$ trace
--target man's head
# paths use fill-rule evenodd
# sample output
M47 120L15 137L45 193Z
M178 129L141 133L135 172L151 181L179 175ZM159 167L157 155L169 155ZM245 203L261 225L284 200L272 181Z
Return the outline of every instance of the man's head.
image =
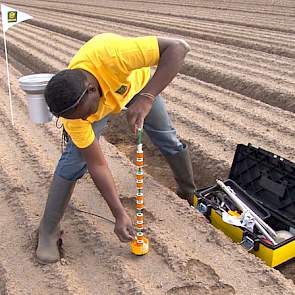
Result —
M101 95L100 88L96 79L92 75L85 71L80 69L74 70L67 69L59 72L49 81L46 87L44 95L47 103L51 112L57 117L61 116L65 118L74 119L85 119L89 116L97 111L99 99Z

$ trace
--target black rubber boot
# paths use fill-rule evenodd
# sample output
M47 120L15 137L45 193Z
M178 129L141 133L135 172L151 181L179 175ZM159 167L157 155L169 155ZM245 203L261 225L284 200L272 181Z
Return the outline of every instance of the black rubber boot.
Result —
M197 205L197 197L195 193L196 192L196 188L194 180L193 171L191 160L187 145L184 145L184 149L180 152L174 155L164 155L167 161L173 172L177 185L177 195L181 198L187 200L190 205L196 207Z
M59 248L58 244L60 240L61 233L59 224L62 217L70 199L75 185L75 181L69 181L60 177L55 174L51 183L49 190L48 197L46 205L42 219L40 223L38 237L38 244L36 252L36 256L39 263L44 264L57 262L60 258Z

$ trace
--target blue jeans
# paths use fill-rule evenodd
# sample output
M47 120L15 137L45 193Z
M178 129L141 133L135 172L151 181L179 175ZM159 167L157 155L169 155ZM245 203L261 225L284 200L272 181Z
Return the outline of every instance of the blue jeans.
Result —
M144 124L144 130L147 134L155 146L157 146L163 155L173 155L183 150L183 145L179 139L177 138L176 131L173 127L165 106L162 96L156 96L151 110L145 119ZM82 177L87 171L87 165L80 150L74 144L70 138L57 166L55 173L59 176L70 181L74 181ZM107 122L111 119L111 115L109 115L99 121L93 123L92 125L96 138L100 137L102 130L107 124ZM126 107L130 106L135 101L131 100Z

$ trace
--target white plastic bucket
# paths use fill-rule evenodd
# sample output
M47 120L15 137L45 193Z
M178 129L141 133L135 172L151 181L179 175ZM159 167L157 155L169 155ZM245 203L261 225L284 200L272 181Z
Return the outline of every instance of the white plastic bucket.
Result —
M37 124L50 122L54 116L50 112L45 100L44 93L45 88L48 82L55 74L40 73L42 74L38 74L28 75L20 78L19 81L21 88L25 91L27 95L26 95L28 103L28 109L30 120Z

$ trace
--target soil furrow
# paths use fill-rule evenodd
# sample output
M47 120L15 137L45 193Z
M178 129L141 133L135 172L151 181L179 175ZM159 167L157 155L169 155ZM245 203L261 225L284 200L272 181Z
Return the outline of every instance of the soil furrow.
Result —
M216 34L214 29L210 31L202 30L197 30L187 29L179 27L174 26L168 27L164 24L151 23L147 22L143 23L136 20L123 20L116 17L108 16L100 16L100 19L110 22L117 23L122 23L128 25L137 25L135 26L149 29L156 30L167 33L178 34L183 36L201 39L214 42L222 43L226 45L231 45L244 48L257 50L273 54L282 55L286 57L294 58L295 52L292 48L290 49L285 46L281 43L275 44L273 42L270 44L265 43L260 40L256 39L244 39L240 37L230 36L232 35L227 36L223 34ZM38 25L43 25L39 23L41 22L36 23L33 19L30 23Z
M181 3L177 2L173 3L173 1L162 1L159 3L156 1L143 1L129 0L124 3L133 3L130 5L138 4L141 8L144 4L148 4L146 7L153 10L153 6L148 5L151 4L159 4L156 8L163 9L169 11L169 6L173 6L173 11L175 11L175 7L184 9L191 12L193 8L201 8L205 6L202 2L207 3L205 8L212 9L232 9L233 7L240 8L247 8L246 12L252 12L251 9L257 13L258 9L254 9L253 6L254 3L248 2L247 3L227 1L226 3L219 2L210 4L210 2L204 1L199 1L198 3L186 1L186 3ZM268 5L268 3L263 3L265 4L255 2L256 6L263 6L258 10L261 12L267 11L274 12L274 7L278 8L275 10L279 13L278 9L283 12L286 7L286 13L290 12L294 10L294 6L274 5L275 4ZM116 1L104 1L109 5L104 7L117 8L122 8L127 7ZM95 0L91 1L87 0L89 1L84 1L84 4L86 4L90 7L101 7L103 0L99 5ZM49 3L67 4L67 1L62 1L50 0ZM72 1L70 5L81 5L80 1ZM227 3L230 3L231 7L228 7ZM270 6L269 10L266 6Z
M31 63L38 56L42 55L42 59L44 64L48 64L48 67L50 67L50 59L54 59L55 63L58 68L63 69L67 63L64 61L69 59L69 55L64 54L53 48L48 49L48 46L41 42L34 48L31 47L31 42L32 38L29 37L22 33L18 34L17 32L13 32L9 37L7 44L8 44L8 49L13 51L22 48L23 54L27 56L31 56L31 60L28 60L27 63ZM36 39L38 42L38 36ZM18 55L17 53L14 55ZM74 50L73 53L74 55Z
M234 149L229 148L226 141L220 138L218 142L215 141L209 137L207 128L199 128L198 126L194 126L194 130L186 125L185 122L179 121L174 117L175 114L170 112L171 118L181 140L189 144L195 177L196 181L199 186L205 186L215 182L216 178L220 177L224 179L228 177L230 165L234 154ZM129 153L130 149L124 148L124 144L128 147L134 136L130 132L126 132L126 119L124 114L123 114L113 119L108 129L103 132L108 141L119 146L121 145L126 152L126 155L130 157ZM171 183L174 179L167 176L171 174L168 167L162 162L166 162L161 155L159 158L154 161L155 165L146 168L149 173L153 174L153 171L157 168L164 171L160 174L167 186L172 188ZM151 159L151 160L159 153L157 149L152 147L152 145L146 138L144 143ZM168 178L166 182L164 179Z
M249 81L244 81L240 78L235 76L230 76L226 79L223 79L217 74L215 69L211 71L208 75L204 75L204 71L193 64L188 64L186 67L187 71L183 70L184 73L189 74L198 78L201 79L206 76L206 79L202 79L208 82L213 82L217 85L219 85L234 91L247 95L256 99L259 99L272 105L281 107L281 108L293 111L295 106L291 104L294 99L292 95L285 90L281 89L280 91L276 90L269 89L269 85L265 87L253 80L253 78ZM28 54L25 55L29 58L29 62L32 63L34 59ZM19 45L18 47L12 46L12 52L14 55L14 51L18 49ZM282 98L282 101L277 100L278 96ZM237 83L237 79L240 79L240 83ZM244 87L245 84L250 87ZM67 66L64 63L63 67ZM53 70L51 66L48 67ZM24 55L24 52L20 53ZM261 95L263 92L264 96ZM44 58L43 61L44 64Z
M27 40L35 39L38 43L38 48L41 52L45 52L48 56L53 56L53 53L58 52L59 56L55 57L64 62L69 56L73 56L79 49L81 46L82 42L75 39L70 38L63 34L59 34L45 29L41 29L31 25L27 24L25 26L19 27L16 26L13 30L13 32L9 38L16 38L20 41L26 44ZM50 46L50 52L48 52L48 46ZM51 35L49 40L48 35ZM6 35L9 36L9 33Z
M147 18L151 23L160 25L164 25L168 23L175 28L177 27L184 30L191 30L203 32L208 33L213 33L227 37L239 39L247 39L247 41L252 41L261 43L270 44L273 46L279 45L278 46L286 47L291 49L294 48L294 43L295 39L292 34L286 34L284 37L282 33L279 34L269 30L251 30L248 28L241 27L230 25L217 25L213 23L209 22L199 22L187 20L184 23L183 18L172 17L174 18L169 17L153 18L149 16ZM138 18L138 14L128 14L130 15L128 19L131 21L136 21ZM109 16L114 16L117 14L110 13Z
M258 116L261 117L261 120L265 121L269 124L274 124L278 130L283 125L284 130L288 132L295 132L295 127L293 123L295 119L295 115L293 113L276 108L245 96L239 95L238 93L232 92L212 84L206 83L191 77L187 76L179 75L172 83L173 87L179 88L189 92L190 93L196 93L203 95L205 99L211 101L215 104L222 105L226 108L240 109L242 113L249 112Z
M214 52L211 48L211 50L199 48L188 55L186 62L189 63L193 63L203 61L203 62L222 66L223 68L228 69L239 74L244 77L245 75L259 77L259 81L260 80L268 82L273 82L280 83L281 87L285 87L290 89L295 87L295 76L293 71L284 71L283 66L278 69L269 66L269 64L265 64L261 62L253 62L249 61L245 63L245 58L241 58L238 56L230 56L226 54Z
M194 258L187 260L187 256L194 255L193 252L189 254L191 248L181 247L184 245L178 245L178 247L170 244L166 235L170 235L168 231L158 226L162 219L157 220L148 210L145 214L147 216L148 224L146 230L147 235L151 238L152 247L158 254L162 256L171 269L173 269L181 283L176 286L172 286L176 283L170 280L166 287L163 283L160 287L166 289L168 293L174 289L178 290L182 288L183 285L189 286L187 291L192 292L195 288L204 294L211 294L211 291L218 288L227 294L236 294L234 288L230 285L224 284L211 266L203 263L199 260ZM122 200L128 207L129 214L134 216L136 212L133 200L126 198ZM199 216L201 224L206 220ZM178 213L183 213L181 209L179 209Z
M68 283L66 277L63 276L60 268L53 269L51 266L42 267L38 267L33 257L34 247L34 232L35 228L34 220L36 220L37 212L33 213L32 208L28 208L26 203L28 187L20 185L16 177L18 168L15 167L15 163L11 164L8 160L10 156L10 149L4 153L3 149L4 145L0 145L1 154L6 156L0 158L0 187L9 208L5 215L12 211L12 215L8 214L6 234L10 234L9 228L14 227L13 233L14 237L7 240L1 244L8 247L0 254L6 255L0 259L6 261L9 281L7 284L8 294L40 294L32 290L32 285L37 283L44 290L48 290L48 294L74 294L71 287ZM6 206L4 202L1 206ZM9 293L11 287L13 291ZM3 129L0 133L3 134ZM14 215L15 221L12 218Z
M207 136L216 142L222 141L225 147L229 147L234 148L238 142L246 144L249 142L257 146L263 147L290 159L295 159L293 147L295 143L294 135L285 136L283 145L281 139L281 133L256 124L255 128L243 123L245 122L244 118L240 114L236 115L232 113L227 114L221 109L214 109L210 106L201 107L196 104L192 107L192 105L186 101L192 100L190 95L182 95L181 99L177 98L179 97L178 93L172 90L163 92L169 95L167 105L169 112L173 113L175 118L194 130L203 130L203 133L208 132ZM184 116L180 114L186 114Z
M17 193L24 197L21 191L22 188L17 186L12 187L13 179L9 179L1 167L1 172L0 181L1 179L0 189L3 196L0 206L1 212L3 212L1 218L2 218L1 225L3 229L1 233L1 245L0 258L5 268L6 273L5 278L6 282L4 288L0 287L0 294L11 294L15 295L20 294L39 294L32 287L35 283L39 286L45 294L70 294L65 285L63 286L61 279L63 279L56 274L45 270L38 266L33 257L32 236L30 231L22 224L27 220L21 217L22 210L17 208L16 201L11 200Z
M247 1L247 3L235 0L227 1L221 0L223 1L218 1L218 3L213 2L215 1L210 1L210 2L202 0L198 3L208 3L212 2L214 6L218 7L218 5L223 4L230 3L230 5L246 5L250 6L254 4L257 6L270 7L275 7L279 8L284 7L282 8L288 7L286 8L292 7L292 0L288 1L280 1L280 3L276 5L275 3L267 1L261 1L263 0L257 1ZM167 4L186 6L187 5L193 6L196 5L195 1L193 0L188 0L184 3L180 3L176 0L163 0L162 3ZM129 0L129 1L138 3L144 2L146 2L142 0ZM157 3L156 0L150 0L147 2L152 3ZM88 0L90 4L91 3L96 0ZM49 0L53 2L57 0ZM80 1L78 0L74 0L74 2Z
M212 83L223 88L230 90L277 107L293 112L295 112L294 96L293 91L286 91L282 88L279 88L277 84L264 83L255 79L258 77L240 76L237 72L233 72L227 69L223 69L222 66L216 66L201 62L194 63L186 63L180 73L191 76L208 83Z
M244 73L247 73L250 69L250 71L255 73L256 75L259 74L259 78L260 80L263 73L259 69L258 71L251 68L251 64L246 66L238 67L234 64L233 65L232 60L230 60L228 66L231 70L236 68L236 72L242 75L241 70L243 71L247 71ZM212 60L212 55L208 52L203 52L203 57L202 55L198 55L198 59L201 60L205 60L205 62L210 62L209 59L210 57ZM275 69L273 73L265 74L263 75L267 78L270 78L266 80L269 81L274 78L277 83L279 80L276 76L278 71L276 70ZM281 76L280 79L284 84L285 82L288 87L289 87L293 84L294 78L291 78L291 76L289 76L285 79L283 81ZM290 79L288 80L293 83L289 84L291 83L286 83L286 79ZM222 62L221 66L224 67L224 62ZM59 60L65 60L61 58L63 57L59 57ZM220 60L217 57L216 61ZM58 56L58 53L56 53L56 56ZM207 56L205 59L204 56ZM222 60L224 61L224 57ZM193 58L192 61L193 62L194 62ZM199 52L202 53L202 51ZM292 73L293 72L289 73L292 74Z
M96 19L106 20L112 22L117 23L117 22L129 25L135 25L149 29L156 29L165 32L198 38L210 41L223 43L251 49L260 50L269 53L281 55L288 57L295 58L295 51L284 47L278 47L273 44L269 45L262 43L258 40L253 41L240 38L236 38L218 35L214 34L214 32L211 33L207 32L199 32L195 30L177 28L172 26L173 27L167 27L165 23L164 25L154 23L144 22L138 21L138 16L134 19L119 19L115 16L103 15L96 15L92 17ZM51 10L56 11L65 15L68 13L68 10L56 9L51 8ZM41 23L33 19L28 22L34 24L40 27ZM74 12L74 14L79 15L83 18L86 14L78 12ZM34 8L36 7L42 11L42 8L38 6L24 5ZM70 13L67 17L74 17ZM84 34L79 34L83 39ZM57 27L54 25L49 25L55 28ZM88 13L86 17L91 17ZM62 32L59 28L57 32ZM44 6L43 11L46 9ZM16 6L22 6L21 4Z
M187 63L182 71L184 74L188 74L209 83L213 83L222 87L268 103L272 105L281 107L283 109L290 110L294 112L295 104L293 104L294 98L290 90L288 93L288 89L278 89L271 84L270 85L269 79L266 81L258 81L252 77L245 80L243 75L238 72L240 71L233 72L228 69L224 69L223 64L212 66L207 58L205 58L205 62L198 61L197 63L193 60L189 58ZM17 45L10 46L13 55L26 57L28 66L31 66L33 62L36 63L36 60L30 54L23 49L20 53L19 47L23 45L17 43ZM51 71L55 71L48 61L49 65L45 68ZM42 60L42 64L44 65L47 57L46 55ZM227 70L228 74L226 78L224 77ZM66 67L64 63L60 68ZM54 59L56 60L56 55L54 55ZM44 48L43 53L47 50ZM57 63L57 69L59 68ZM61 58L60 62L62 62Z
M31 263L27 262L23 270L19 268L16 273L11 273L10 283L18 285L18 280L29 285L23 286L16 293L12 292L12 294L23 294L27 292L30 294L38 294L39 291L33 290L30 284L36 286L36 284L43 290L49 289L48 294L78 294L85 294L86 289L84 288L82 283L78 281L66 271L62 265L54 264L56 265L39 266L34 260ZM11 166L7 168L7 158L5 158L5 164L1 158L1 182L5 182L5 188L7 192L6 198L12 209L14 214L13 215L23 219L23 223L18 223L18 227L24 227L27 236L34 236L34 229L36 229L36 218L37 212L33 213L32 206L36 203L34 202L28 207L28 200L31 195L30 190L27 186L23 186L19 183L20 175L12 170ZM14 250L11 246L9 256L12 256L11 263L17 268L16 262L17 258L23 258L23 262L33 260L34 246L35 241L31 237L26 246L27 249L24 257L19 253L17 257L13 257ZM20 276L21 272L26 274L26 271L28 271L29 278ZM44 278L46 278L46 282L47 286L42 287ZM22 237L19 235L17 242L20 243ZM16 251L21 252L17 246ZM42 274L38 274L40 268ZM6 260L8 257L8 252L6 255Z
M226 167L223 166L221 175L224 176L228 175L227 174L228 169L228 165L224 166ZM197 163L199 164L195 167L200 167L200 163ZM210 167L207 171L212 171L211 170ZM224 146L221 150L223 151L225 147ZM213 150L215 151L216 150L215 146ZM202 134L200 135L204 137L204 135L201 135L204 133L200 133ZM207 175L204 175L206 176L202 179L206 178ZM202 158L201 156L202 160L205 160ZM217 172L221 172L220 170ZM184 138L186 137L181 136ZM227 156L224 157L228 158ZM216 177L216 174L212 174L215 175ZM214 162L216 161L214 160L213 160ZM212 178L209 179L212 180ZM209 172L207 173L210 174ZM205 154L207 154L206 152ZM212 167L213 169L213 166Z
M208 9L232 11L250 13L260 14L264 15L281 16L286 16L293 17L292 10L293 7L288 7L284 12L276 11L275 13L273 9L261 9L258 12L257 9L253 9L253 7L245 5L236 5L236 8L232 4L230 8L226 5L219 4L210 6L210 2L205 5L198 4L194 5L182 4L180 3L176 4L170 3L166 3L162 5L159 3L151 1L124 1L123 5L115 1L108 1L107 4L109 6L102 5L102 3L98 4L95 2L87 1L83 4L87 5L87 8L108 8L120 10L125 9L129 2L132 6L135 3L141 5L138 7L146 7L146 10L140 10L137 8L129 9L129 11L142 12L147 12L147 10L154 13L159 14L170 15L169 11L173 12L176 8L180 11L190 13L195 7L196 9L203 8ZM47 1L47 3L52 3L62 5L68 4L68 2L60 1ZM80 6L81 4L80 2L76 3L72 1L71 6ZM150 4L157 4L157 10L150 6ZM174 6L170 11L169 6ZM167 13L163 13L164 10Z
M283 58L281 56L278 60L278 57L274 58L270 55L266 55L266 64L265 66L270 64L271 61L272 66L277 63L281 64L284 61L280 62ZM207 44L206 43L206 41L202 40L195 41L195 39L192 39L188 38L191 44L196 44L195 49L198 50L200 45L203 43ZM209 46L210 46L208 49L208 44L205 48L213 52L210 54L214 54L218 45L218 44L209 42ZM234 52L229 52L229 56L233 53L236 55L236 50L240 51L238 56L243 55L245 55L245 52L238 48L233 47L232 51ZM135 30L140 32L138 27L134 27L130 26L130 35L134 36L139 34L134 33L134 29ZM284 63L286 67L290 66L290 70L292 70L291 65L291 64L295 62L291 59L287 59ZM249 56L247 55L251 55L251 61L255 52L248 50L248 54L244 57L248 60L249 60ZM258 63L259 62L263 61L262 53L260 52L256 59ZM230 48L223 47L225 46L222 47L219 45L220 50L226 51ZM121 31L121 26L118 26L118 29L116 29L116 33ZM106 26L110 23L106 22L105 24ZM142 34L146 33L142 30ZM214 47L211 50L210 47ZM290 71L291 75L292 71Z
M64 19L64 18L63 17L63 19Z
M130 33L128 30L128 35L134 35L132 36L139 35L135 33L134 34L134 30L141 32L138 27L134 27L130 26ZM197 43L193 40L195 39L190 39L192 40L189 40L191 44L197 44L196 49L198 49L197 45L198 46L200 46L200 42L204 43L206 41L200 40L198 40ZM278 57L276 59L272 58L272 60L267 60L267 64L272 63L272 65L279 62ZM292 60L290 59L288 59L285 64L286 66L290 66L292 64ZM214 51L211 53L213 54L216 50L217 44L211 43L209 43L211 47L213 45L214 47ZM103 26L107 26L110 27L110 23L109 22L105 22L100 24ZM118 29L116 29L116 32L120 32L121 31L121 27L122 26L118 25ZM260 61L262 57L260 52L259 57L257 57L257 61ZM73 37L77 38L77 34L71 34ZM143 31L139 34L145 34L147 32ZM221 46L221 50L226 50L226 48L222 47ZM240 50L238 48L234 48L234 52L236 50ZM112 28L115 27L114 24L111 24ZM84 40L86 37L83 36L82 40ZM239 55L244 53L242 50ZM156 35L156 31L152 33ZM251 50L248 54L252 54ZM247 55L247 60L249 60L249 58ZM204 48L208 49L208 46ZM272 56L268 56L269 59ZM125 27L125 32L127 32L126 29ZM92 34L89 34L89 38L91 35ZM232 54L230 51L230 55ZM66 23L66 21L63 22Z
M221 68L228 72L232 72L236 76L240 77L240 80L245 80L249 84L254 80L258 83L262 85L267 85L270 89L271 85L274 89L274 83L284 90L280 90L291 93L294 88L295 84L295 77L292 77L293 74L286 77L280 75L275 72L269 73L263 69L263 66L257 66L257 67L245 64L242 65L238 63L233 59L224 59L213 56L209 53L199 51L198 53L192 52L186 60L186 65L197 66L196 67L200 64L204 66L207 65L215 68L218 70Z
M231 24L235 25L246 26L250 28L275 29L281 32L288 32L292 33L291 25L288 29L280 24L281 20L286 21L287 18L288 20L288 16L276 17L273 18L271 25L269 25L269 21L270 17L269 15L264 16L259 14L259 20L248 13L241 13L230 17L227 13L222 13L222 11L213 9L203 9L197 8L195 12L202 15L207 17L199 17L193 14L192 15L192 10L187 10L185 14L181 16L181 11L179 11L179 14L169 13L168 14L175 18L179 17L184 18L191 18L197 20L204 20L221 24ZM153 14L157 14L163 16L161 17L167 16L167 7L162 10L166 13L161 12L160 6L151 10L151 8L146 9L142 10L142 6L137 9L126 9L126 5L122 7L113 7L100 5L100 10L107 14L107 11L111 11L116 10L124 11L124 14L130 14L130 11L134 11L138 16L138 13L144 13L149 12L148 18ZM60 4L58 9L56 4L47 6L43 8L45 8L59 12L67 12L70 10L67 6ZM23 5L29 7L35 7L40 5L40 2L32 2L33 5ZM77 13L81 14L81 9L76 9L70 11L73 13ZM84 14L86 6L81 6ZM91 11L87 11L88 15L92 15L92 9ZM293 18L290 17L290 24L293 23ZM17 2L11 1L9 2L13 4L17 4ZM225 18L221 16L226 16L226 21ZM215 18L211 17L215 15Z
M290 140L293 136L295 131L292 125L288 125L288 122L292 122L292 118L291 113L287 121L282 120L277 120L278 122L271 121L272 117L266 116L269 114L265 111L262 111L256 110L254 106L249 109L249 103L251 106L251 102L248 98L248 104L245 108L237 106L231 101L232 93L225 93L220 95L220 100L216 99L216 94L218 90L215 91L207 88L207 93L205 86L202 90L202 84L197 92L184 86L180 88L178 84L170 88L186 93L190 95L188 99L184 99L189 96L181 96L181 101L184 101L184 104L188 106L189 109L197 108L206 112L211 116L212 120L215 120L215 116L219 118L223 121L222 115L228 116L230 121L233 121L233 126L238 124L243 127L246 125L248 129L255 133L263 132L267 131L269 133L274 134L275 139L283 137L285 134ZM255 131L257 125L262 127L260 131ZM255 123L255 125L250 127L247 122ZM270 114L275 114L274 108ZM173 90L171 90L171 94L173 94ZM196 80L196 85L198 84ZM221 91L217 93L223 92Z
M7 280L6 275L6 271L2 264L0 262L0 294L7 295L8 293L6 286L6 282ZM2 225L2 222L1 223Z
M272 76L280 74L280 77L285 76L294 80L293 64L295 64L290 58L285 61L276 59L269 56L262 58L261 53L259 55L252 52L245 52L236 48L228 48L215 45L217 44L210 43L200 40L197 42L193 40L189 40L191 46L198 54L202 53L202 56L210 56L223 61L227 60L241 65L246 62L245 68L249 68L258 66L264 70L259 72L261 74L269 72L268 75ZM79 43L74 39L69 38L65 40L65 35L51 33L50 46L58 50L61 50L69 55L73 55L73 50L79 50ZM36 27L26 25L23 27L16 27L14 30L31 38L34 37L43 42L48 42L48 30ZM136 35L133 28L132 35ZM67 45L64 47L59 46L62 44ZM58 43L58 45L54 45L54 41ZM30 34L26 34L29 30ZM278 63L277 67L274 63ZM193 51L192 54L196 54ZM250 56L252 60L249 60Z
M246 28L243 26L232 25L228 24L220 25L213 22L207 21L195 21L187 19L183 22L185 18L177 16L178 17L163 17L159 20L158 18L153 18L149 16L150 21L155 23L162 24L168 23L174 26L185 29L191 29L198 30L206 32L215 32L225 36L238 38L242 37L246 38L250 40L262 42L266 44L277 44L275 45L283 44L288 47L292 48L295 40L294 36L292 34L288 34L278 33L270 30L254 29ZM130 14L130 20L136 19L136 14ZM287 42L289 37L289 43Z
M223 58L231 59L236 59L240 61L240 63L251 64L255 65L255 66L259 65L265 68L269 71L278 71L286 74L292 76L292 70L295 64L294 59L284 57L265 53L253 50L249 50L242 48L221 44L210 42L203 40L198 40L187 38L188 41L192 48L196 50L207 50L213 55L215 54Z
M185 3L180 3L176 0L164 0L160 2L163 3L169 10L169 6L189 7L189 10L191 10L190 8L197 6L203 3L207 5L212 5L212 7L217 8L221 6L223 7L227 7L226 3L230 3L231 7L237 5L237 7L242 7L244 6L250 9L253 8L253 4L254 4L262 9L260 6L262 6L264 10L266 7L270 7L273 11L273 8L280 9L285 8L290 9L294 9L292 0L288 2L290 6L283 4L287 1L282 1L277 5L268 1L261 1L257 2L257 1L251 2L253 1L247 1L247 3L238 1L219 1L216 3L213 1L207 2L209 1L200 1L199 0L197 4L194 0L186 0ZM141 0L129 0L125 2L129 2L141 5L144 3L153 4L159 3L155 0L151 0L147 1ZM84 3L91 4L95 4L98 3L94 0L88 0ZM80 4L80 0L73 0L70 4ZM113 0L111 1L106 1L107 4L110 5L110 3L117 3L117 1ZM57 3L61 3L56 0L51 0L47 2ZM65 0L60 2L63 3L69 3Z
M58 63L56 67L53 65L51 65L55 63L54 59L51 63L51 64L38 57L38 55L32 56L34 55L30 54L30 50L24 48L24 50L23 50L10 41L7 41L7 46L9 51L9 55L14 59L20 64L22 64L29 69L35 73L46 72L50 73L55 72L55 70L59 64ZM3 50L0 51L0 56L5 59ZM1 43L4 39L0 37ZM10 64L10 57L8 57L8 61Z
M160 294L164 291L161 286L161 282L165 282L167 285L172 284L176 285L180 283L177 275L174 270L169 268L166 262L162 259L161 255L156 252L152 248L148 256L148 262L146 257L135 257L130 254L130 251L127 247L120 244L115 237L106 227L102 227L92 219L87 216L75 211L73 213L75 217L73 226L86 233L83 238L93 244L94 254L100 256L102 252L105 255L110 257L110 261L108 261L116 271L117 275L113 273L125 290L121 290L121 294L126 294L134 289L134 293L141 291L144 294ZM152 270L152 266L156 266L163 270L163 274L156 273ZM146 218L147 222L153 222L153 220ZM118 273L123 273L123 276L118 276Z

